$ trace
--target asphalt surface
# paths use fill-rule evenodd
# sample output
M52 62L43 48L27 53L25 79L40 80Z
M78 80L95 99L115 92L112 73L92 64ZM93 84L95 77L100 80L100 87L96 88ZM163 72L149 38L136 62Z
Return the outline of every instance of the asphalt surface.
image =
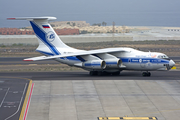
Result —
M21 112L22 107L24 102L25 97L29 82L29 80L19 78L7 77L0 76L0 120L4 120L8 119L9 120L19 120L19 119ZM10 74L9 76L11 76Z
M118 76L90 76L88 72L0 72L0 76L9 76L14 77L29 78L33 80L42 80L40 81L47 80L111 80L109 79L114 80L179 80L180 78L180 71L175 70L173 71L152 71L151 73L151 77L144 77L142 76L142 72L138 71L122 71L120 75Z
M34 62L30 61L23 61L23 59L29 58L27 57L0 57L0 65L10 65L25 64L23 65L28 64L59 64L59 62L52 60L38 61L32 61ZM176 56L177 57L169 57L172 59L176 62L180 62L180 57Z
M31 79L35 82L41 86L41 84L45 84L48 81L56 82L71 81L76 82L80 80L87 82L91 80L98 82L104 81L105 82L116 80L114 81L119 82L131 82L132 80L136 82L145 81L154 81L158 80L158 82L170 81L174 82L174 80L180 80L180 71L176 70L173 70L169 71L152 71L151 73L151 77L143 77L141 72L139 71L122 71L120 75L118 76L89 76L89 72L0 72L0 120L3 120L8 118L8 120L18 120L21 113L22 106L24 101L27 89L29 82L28 80L20 79L21 78L27 78ZM2 58L1 56L0 61L0 65L4 65L23 64L59 64L58 62L50 60L48 61L26 62L23 62L24 57L8 58ZM36 97L34 97L34 102L32 103L32 107L30 107L30 113L29 118L33 117L37 117L40 115L34 116L38 111L36 111L37 107L36 106L38 100L38 98L36 102ZM35 88L39 91L45 92L46 88L37 87ZM175 61L179 61L180 57L170 57ZM41 102L37 104L40 106ZM61 92L59 90L55 92ZM46 99L51 97L46 97L48 98L43 98ZM50 112L53 113L57 113L55 112ZM41 98L41 94L39 97ZM56 104L58 103L54 103L52 104ZM79 112L79 114L81 113L83 112ZM42 112L43 110L39 111ZM165 104L162 105L165 106Z

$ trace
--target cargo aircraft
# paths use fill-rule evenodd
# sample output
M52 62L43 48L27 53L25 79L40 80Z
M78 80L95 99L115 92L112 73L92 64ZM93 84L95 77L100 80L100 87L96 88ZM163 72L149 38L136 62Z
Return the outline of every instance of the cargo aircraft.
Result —
M47 60L51 59L68 65L71 66L79 67L83 69L89 71L90 76L97 75L105 75L103 74L119 75L121 71L126 70L142 71L142 75L145 76L151 76L151 73L148 71L161 71L170 70L175 64L175 62L166 55L162 53L152 52L145 52L141 51L131 48L124 47L116 48L109 48L93 50L88 50L90 51L76 49L69 46L62 42L61 40L53 29L49 23L50 20L54 20L57 18L53 17L25 17L21 18L8 18L8 20L26 20L30 21L30 23L38 39L39 45L36 51L42 53L44 56L35 57L31 58L24 59L24 61L30 61Z

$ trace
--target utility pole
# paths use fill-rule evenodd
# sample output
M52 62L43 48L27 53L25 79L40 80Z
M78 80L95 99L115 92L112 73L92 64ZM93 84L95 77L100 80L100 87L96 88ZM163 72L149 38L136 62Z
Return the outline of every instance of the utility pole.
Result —
M123 32L123 36L126 30L125 28L127 27L124 25L122 26Z
M113 22L112 34L113 40L114 42L114 38L115 28L115 22Z

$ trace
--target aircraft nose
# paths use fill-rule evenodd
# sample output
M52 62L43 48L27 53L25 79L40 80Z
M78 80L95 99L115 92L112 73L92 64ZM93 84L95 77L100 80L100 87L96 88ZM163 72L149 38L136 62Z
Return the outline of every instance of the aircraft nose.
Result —
M175 64L175 62L171 59L169 62L169 66L173 67Z

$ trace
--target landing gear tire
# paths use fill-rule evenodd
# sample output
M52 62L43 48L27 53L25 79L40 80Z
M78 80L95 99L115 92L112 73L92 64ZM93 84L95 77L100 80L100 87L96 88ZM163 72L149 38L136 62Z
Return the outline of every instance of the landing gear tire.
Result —
M104 75L104 72L100 71L98 71L97 75L100 76Z
M120 75L120 71L116 72L111 73L113 74L111 75L116 76Z
M98 72L96 71L90 71L89 74L90 76L94 76L98 74Z
M149 72L143 72L142 75L144 77L150 77L151 75L151 73Z

